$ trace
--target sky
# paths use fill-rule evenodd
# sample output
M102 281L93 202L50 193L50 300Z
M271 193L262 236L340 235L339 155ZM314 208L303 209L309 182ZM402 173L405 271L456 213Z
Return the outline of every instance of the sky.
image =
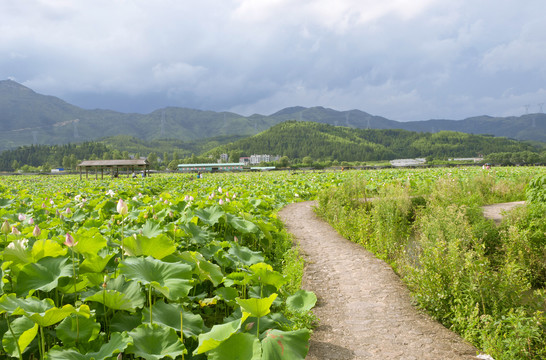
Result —
M218 111L230 111L247 116L255 113L267 115L290 106L322 106L341 111L357 109L394 120L462 119L473 116L516 116L544 111L546 101L546 1L540 0L153 0L1 0L0 5L0 80L12 79L42 94L55 96L86 109L100 108L128 112L146 113L169 106Z

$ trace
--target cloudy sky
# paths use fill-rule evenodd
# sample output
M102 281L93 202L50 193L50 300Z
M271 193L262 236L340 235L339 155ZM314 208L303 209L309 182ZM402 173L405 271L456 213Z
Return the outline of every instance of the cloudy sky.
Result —
M42 94L57 96L80 107L146 113L169 105L219 111L232 111L245 115L256 113L267 115L289 106L322 106L340 110L358 109L399 121L422 120L434 118L459 119L479 115L507 116L538 112L546 99L546 1L540 0L161 0L1 0L0 5L0 80L12 79Z

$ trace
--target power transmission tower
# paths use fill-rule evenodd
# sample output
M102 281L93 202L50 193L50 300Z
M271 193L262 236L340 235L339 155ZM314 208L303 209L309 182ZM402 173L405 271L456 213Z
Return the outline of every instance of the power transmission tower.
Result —
M543 107L544 103L540 103L538 104L539 108L539 112L542 113L543 113Z
M525 107L526 110L525 113L527 115L529 112L529 107L532 105L528 104L523 106Z

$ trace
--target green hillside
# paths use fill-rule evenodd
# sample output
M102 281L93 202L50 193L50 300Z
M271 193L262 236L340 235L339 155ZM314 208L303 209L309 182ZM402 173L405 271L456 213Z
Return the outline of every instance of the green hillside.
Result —
M537 151L538 150L527 144L510 139L466 134L457 132L443 131L436 133L420 133L403 130L389 130L357 129L309 122L289 121L274 126L268 130L254 136L237 141L221 148L224 152L239 151L244 155L259 154L266 154L286 156L292 159L300 159L308 155L316 160L365 161L423 157L431 156L435 158L456 157L473 157L492 153L503 152Z
M530 114L519 117L498 118L483 116L460 120L436 120L400 122L369 114L359 110L339 111L321 107L290 107L269 115L258 115L244 116L229 112L218 112L172 107L157 110L148 114L124 113L107 110L86 110L70 104L56 97L41 95L22 85L10 80L0 81L0 152L26 145L79 143L123 135L147 141L170 139L185 141L191 141L219 136L251 136L268 129L272 126L290 120L307 121L359 129L401 129L413 131L434 133L445 130L477 134L487 134L525 140L532 140L546 143L546 114Z

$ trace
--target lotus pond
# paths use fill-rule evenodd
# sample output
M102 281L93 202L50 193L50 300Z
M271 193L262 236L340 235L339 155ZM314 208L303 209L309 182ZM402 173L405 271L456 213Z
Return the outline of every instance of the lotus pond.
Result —
M476 169L393 170L305 173L274 172L268 173L215 174L192 180L189 175L177 174L134 179L81 180L76 176L21 176L0 178L0 255L2 259L0 290L0 335L2 342L0 357L27 359L160 359L165 357L181 359L304 359L308 350L309 331L305 318L317 300L314 294L300 289L298 274L291 270L291 240L275 214L282 206L295 201L315 199L318 193L349 178L365 177L367 193L372 194L391 182L405 183L416 193L426 192L446 171L463 177L483 171ZM497 177L510 177L519 171L533 173L533 168L511 169L497 169Z

